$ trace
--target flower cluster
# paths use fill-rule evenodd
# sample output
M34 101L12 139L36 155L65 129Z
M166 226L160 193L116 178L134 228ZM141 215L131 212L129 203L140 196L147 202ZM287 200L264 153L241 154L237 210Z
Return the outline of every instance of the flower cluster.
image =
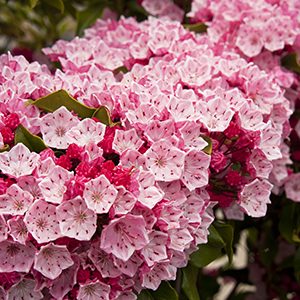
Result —
M162 280L175 280L176 269L186 265L189 254L197 249L197 245L207 241L208 228L214 218L212 208L217 202L229 217L242 218L244 213L254 217L265 216L272 187L269 178L274 162L285 157L282 140L289 134L288 119L291 113L288 100L284 97L282 89L265 72L231 52L217 48L205 37L199 37L186 30L177 22L151 18L140 24L130 18L117 21L98 21L94 27L86 31L85 37L68 42L60 41L45 51L52 60L59 60L63 69L51 74L42 66L27 63L23 57L1 56L1 118L0 129L5 151L0 154L1 184L0 223L0 271L3 275L1 293L13 297L21 294L25 298L40 299L48 293L56 299L136 299L136 293L145 288L156 289ZM2 134L3 128L22 131L25 139L16 134L14 139ZM124 65L129 71L123 75Z

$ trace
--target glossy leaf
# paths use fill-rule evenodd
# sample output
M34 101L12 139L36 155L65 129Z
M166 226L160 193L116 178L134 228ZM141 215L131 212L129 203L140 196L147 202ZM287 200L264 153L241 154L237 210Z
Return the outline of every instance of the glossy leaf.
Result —
M41 0L44 2L48 4L48 5L53 7L60 11L62 14L64 11L64 2L61 0Z
M193 265L199 268L205 267L215 260L223 256L222 248L215 247L208 244L203 244L198 247L198 250L191 255L190 260Z
M202 135L204 136L201 136L208 144L203 150L206 154L211 155L212 151L212 141L209 137Z
M16 130L15 133L15 141L14 139L15 144L22 143L27 147L30 151L39 153L40 152L47 148L47 147L41 138L35 135L34 135L21 125L19 125Z
M95 109L93 108L88 107L82 104L75 99L71 96L64 90L60 90L46 96L36 100L28 102L30 104L34 105L42 110L44 110L48 112L53 112L62 106L65 106L68 110L73 112L75 113L80 117L84 118L88 118L92 117L95 112Z
M208 27L206 24L202 23L196 23L194 24L183 24L183 27L188 30L191 31L195 32L196 33L203 33L207 31L207 27Z
M33 8L38 4L39 0L29 0L29 4L31 8Z
M229 264L233 263L232 262L233 254L233 239L234 231L232 226L228 224L217 222L214 223L215 228L218 232L225 244L225 247L224 247L227 254L229 260Z
M281 234L288 242L292 243L294 238L294 234L295 228L294 222L296 213L296 207L295 203L289 203L285 205L280 213L279 230Z
M295 53L290 53L282 58L281 62L284 67L296 73L300 74L300 66L297 54Z
M183 273L182 288L185 294L189 300L200 300L200 298L197 287L197 279L199 271L199 269L191 264L190 263L187 267L182 270Z
M138 295L137 300L154 300L154 299L151 294L148 290L142 290L144 291L140 291L142 292Z
M300 282L300 247L299 247L296 252L294 258L294 270L295 276L298 282Z
M109 111L105 106L102 106L96 110L93 115L93 117L97 118L100 122L106 125L107 125L111 126L113 123L111 119Z
M102 3L98 3L95 5L90 6L83 10L78 12L77 15L77 25L76 34L78 35L82 35L84 31L87 27L89 27L94 24L96 20L101 17L102 14L105 7Z
M168 282L164 281L160 284L160 285L158 289L156 291L152 291L151 293L154 300L178 300L178 295L176 291Z

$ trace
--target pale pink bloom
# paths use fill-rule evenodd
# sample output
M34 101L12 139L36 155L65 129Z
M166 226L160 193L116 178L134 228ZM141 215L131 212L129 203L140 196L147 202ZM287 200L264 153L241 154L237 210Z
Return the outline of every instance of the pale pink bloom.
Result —
M108 254L104 251L100 249L100 243L98 240L97 242L93 243L89 250L88 255L88 256L93 263L94 265L101 274L101 276L105 278L109 277L112 278L120 276L122 273L115 265L111 254Z
M135 42L130 44L129 49L130 53L134 59L146 59L151 56L151 52L147 45L149 37L148 35L144 33L138 32L136 35L136 37Z
M28 148L21 143L20 143L15 146L8 152L0 153L0 168L2 172L9 175L17 178L23 176L27 175L31 175L33 171L37 166L39 159L39 155L36 153L30 152Z
M200 109L201 113L200 119L203 124L207 127L207 129L213 132L218 131L224 131L228 126L235 112L231 110L223 99L219 97L215 97L207 102L208 103L202 103L202 102L198 104L198 109Z
M184 121L193 119L194 114L194 109L193 105L191 101L181 100L174 96L170 96L170 101L167 107L168 110L175 121L176 122Z
M172 136L175 132L175 128L174 121L170 120L161 121L157 120L152 120L148 125L145 130L144 134L153 142L159 141L160 140L164 138L164 139L168 139L172 137Z
M281 136L279 132L274 128L270 126L266 127L261 133L261 139L259 147L269 160L273 160L281 158L282 156L280 149L281 140Z
M72 115L72 113L67 110L64 106L62 106L54 112L46 115L41 119L40 130L42 134L43 139L48 146L53 147L59 149L66 149L70 145L71 141L67 134L70 129L78 124L79 122L78 118Z
M11 299L11 300L15 299L34 300L38 300L43 299L43 295L40 291L35 289L35 281L31 279L27 279L25 278L19 282L15 284L8 290L7 295L7 299Z
M47 157L46 159L40 161L36 169L36 174L41 178L47 177L53 168L56 166L54 161L51 157Z
M77 272L79 268L79 261L78 257L71 256L74 262L74 264L68 268L63 270L61 274L54 280L52 281L52 285L49 291L52 296L56 299L63 299L66 294L70 291L77 282Z
M288 198L296 202L300 202L300 173L295 173L297 174L291 174L286 181L284 187L287 198Z
M13 240L21 244L24 244L25 246L25 243L28 237L28 231L26 225L23 220L23 217L19 216L18 217L12 218L8 220L9 232L10 236L14 239Z
M194 122L186 122L179 130L184 141L184 144L187 149L190 149L201 150L207 146L208 144L201 136L201 126L198 124Z
M103 154L103 149L98 146L93 142L88 143L90 144L85 145L85 154L87 157L89 162L90 161L97 159L101 159Z
M96 282L88 283L89 284L80 285L79 292L77 298L79 300L109 300L109 294L111 289L109 285L103 283L97 280Z
M7 240L9 228L6 222L6 221L2 215L0 215L0 242Z
M190 243L194 240L193 236L192 236L187 228L180 228L178 229L172 229L168 231L169 239L168 248L173 249L179 251L183 251L188 248L189 248Z
M130 149L133 150L138 150L143 144L143 142L137 134L136 130L135 129L131 129L126 131L117 129L115 133L112 147L117 153L121 154L125 151Z
M143 261L135 252L130 258L129 260L125 261L122 260L115 257L113 257L114 265L124 274L130 277L132 277L136 274L143 262Z
M175 206L171 203L164 206L160 213L159 220L159 221L163 221L163 223L165 223L167 231L168 230L176 228L180 228L181 226L180 222L182 218L184 213L180 208Z
M261 217L265 216L267 209L267 204L271 203L269 199L273 185L268 182L267 180L263 179L256 179L250 183L245 185L240 194L239 204L248 215L254 217Z
M224 209L224 213L226 217L227 218L231 220L235 220L242 221L244 220L244 215L245 215L240 206L236 203L235 203L229 207L227 207Z
M144 218L141 216L136 216L128 214L118 219L111 220L109 224L103 229L101 237L101 242L100 246L106 253L111 253L118 258L127 261L131 256L135 250L139 250L143 248L147 243L148 245L149 239L146 230L146 224Z
M262 151L258 149L254 149L252 153L250 158L250 162L253 166L256 172L256 176L259 177L268 179L269 175L271 172L273 167L271 162L270 162Z
M180 75L182 81L189 86L193 87L194 86L200 86L204 84L211 79L212 76L211 71L211 63L209 62L210 58L209 57L201 56L197 58L198 59L188 56L187 57L183 62L178 65L178 72Z
M56 213L56 206L47 202L43 200L36 200L26 213L24 219L27 229L32 235L38 243L43 243L51 241L56 239L62 236L60 231Z
M154 265L154 263L161 262L167 259L168 258L166 244L167 246L168 235L165 233L158 231L153 231L149 234L149 238L150 242L141 250L141 253L147 264L150 267Z
M95 122L94 120L90 119L85 119L81 121L77 125L71 128L67 133L68 138L70 138L70 143L74 143L78 145L79 146L85 146L91 143L92 142L96 144L97 144L103 139L105 131L105 125L99 122Z
M256 107L252 104L253 105L246 103L240 109L238 112L239 118L241 123L241 127L247 130L253 131L260 130L264 129L267 125L267 124L263 122L263 114L258 111Z
M42 194L40 189L38 185L38 181L36 177L32 176L23 176L25 177L20 177L17 181L18 186L24 191L29 192L33 198L33 200L36 200L42 198Z
M186 153L184 164L184 170L181 179L187 188L191 191L195 189L195 188L199 188L204 186L208 184L209 176L208 170L210 163L210 156L203 152L198 150L191 150Z
M32 244L24 245L11 241L6 241L0 242L0 272L23 272L27 273L29 272L34 261L35 249Z
M58 206L56 208L56 212L60 230L64 236L66 236L80 240L90 240L96 230L96 221L97 217L94 211L87 208L85 201L81 197L77 197L77 198L63 202Z
M156 290L159 286L162 280L174 280L176 277L176 267L173 266L168 263L156 263L152 268L147 270L146 268L141 272L142 280L142 286L149 289Z
M131 192L127 191L124 187L120 186L119 188L118 186L118 193L113 205L113 210L115 215L124 215L128 213L132 210L136 203L137 199Z
M34 269L38 271L43 275L48 278L52 280L58 277L62 272L64 270L68 268L74 264L70 254L66 246L57 245L50 243L45 246L42 246L40 250L36 255L34 261Z
M23 191L17 184L13 184L7 189L6 194L0 196L0 213L4 214L17 215L23 215L28 209L32 203L33 202L33 198L31 194L27 191Z
M145 206L151 209L159 202L163 199L164 194L163 193L159 188L160 187L155 186L155 180L154 176L151 172L147 171L140 171L138 179L139 185L139 190L140 192L138 196L138 202L142 203Z
M67 170L59 166L55 166L50 172L47 177L42 180L39 184L40 189L45 200L52 203L61 203L63 199L65 193L67 189L65 185L67 181L71 180L72 174L72 173L67 171Z
M118 191L116 189L104 175L100 175L100 176L85 183L85 186L83 194L84 201L86 202L88 208L99 214L107 213L113 204L117 196Z
M129 292L128 291L124 292L117 292L117 294L116 298L112 298L115 300L136 300L137 298L136 294L132 293L134 292Z
M181 177L183 170L185 153L177 148L172 146L165 140L155 142L147 151L145 155L146 155L146 167L151 171L155 178L155 180L168 181L179 179Z
M237 36L236 42L236 46L246 55L249 57L253 57L257 55L262 51L263 45L263 37L260 32L253 28L246 26L240 26Z
M138 169L141 167L145 168L145 156L138 151L136 150L125 150L121 155L120 159L121 165L127 168L129 168L133 167L137 169Z

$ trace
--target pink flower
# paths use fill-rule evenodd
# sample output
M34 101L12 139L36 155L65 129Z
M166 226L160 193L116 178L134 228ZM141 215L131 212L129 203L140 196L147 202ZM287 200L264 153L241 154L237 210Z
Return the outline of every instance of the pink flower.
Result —
M141 216L136 216L128 214L120 218L112 220L102 231L100 247L107 253L111 253L121 260L127 261L131 256L135 250L139 250L143 248L149 241L145 226L146 226L144 218Z
M66 269L74 264L69 252L65 246L60 246L52 244L54 243L50 243L45 246L42 246L40 250L36 255L34 261L34 269L38 271L43 275L48 278L52 280L56 278L61 274L64 269Z
M79 123L78 119L71 114L63 105L53 113L50 113L44 116L41 120L40 129L43 136L44 141L48 146L60 149L66 149L72 142L72 141L67 134L70 129L75 126Z
M253 217L260 217L265 215L267 208L267 204L270 203L269 197L273 186L267 180L263 179L256 179L250 183L245 185L240 195L240 205L245 211L249 215Z
M40 291L36 291L35 288L35 281L31 279L23 279L17 283L12 286L8 291L8 297L11 299L18 299L16 298L24 299L28 299L37 300L42 299L43 295Z
M56 207L57 220L58 219L60 230L63 235L80 240L90 240L96 230L96 214L86 206L86 204L80 196L76 198L62 203Z
M99 281L95 281L97 282L87 283L89 284L80 285L78 296L77 300L109 300L110 286Z
M20 143L15 146L8 152L0 153L0 168L3 173L10 175L17 178L23 176L31 174L38 164L39 156L38 154L30 152L28 148Z
M284 187L286 195L288 198L296 202L300 202L300 192L299 194L300 188L299 180L300 176L300 173L295 173L297 174L291 174L286 181Z
M146 166L151 172L154 176L156 180L169 181L175 180L180 178L182 174L184 165L184 157L185 153L177 148L172 146L167 141L161 140L162 141L155 142L146 153Z

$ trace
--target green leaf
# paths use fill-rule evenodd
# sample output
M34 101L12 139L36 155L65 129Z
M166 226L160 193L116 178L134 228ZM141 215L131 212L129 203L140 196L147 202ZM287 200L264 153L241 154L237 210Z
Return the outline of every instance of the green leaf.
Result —
M15 141L14 139L15 144L19 143L23 143L30 151L33 151L38 153L42 151L47 148L47 147L41 138L29 132L26 128L21 125L19 125L16 130L15 133Z
M62 13L64 13L64 4L63 0L41 0L44 2L48 4L48 5L53 7L60 11Z
M232 226L228 224L217 222L215 222L214 225L216 229L221 237L225 244L225 249L229 260L229 264L233 263L232 262L233 254L233 242L234 230Z
M211 155L212 151L212 140L208 137L204 135L201 136L208 144L203 150L206 154Z
M151 294L154 300L178 300L178 295L174 288L167 282L165 281L163 281L160 285L158 289L156 291L152 291Z
M208 228L210 233L208 237L208 243L198 246L198 250L191 255L191 262L196 266L201 268L209 264L218 258L222 257L224 255L224 251L226 252L230 263L232 262L233 252L232 246L233 242L233 227L228 224L217 222L213 222L215 223Z
M197 279L199 271L199 269L191 264L188 264L188 266L182 270L183 274L182 288L189 300L200 300L200 299L197 287Z
M39 1L40 0L29 0L29 4L31 8L34 8L37 4Z
M204 244L199 246L198 245L198 250L191 255L190 258L191 263L195 266L199 268L205 267L215 260L223 256L222 248L220 248L214 247L208 244Z
M138 295L137 300L154 300L154 298L153 298L148 290L144 290Z
M281 64L286 68L298 74L300 74L300 67L298 58L296 53L291 53L285 56L281 59Z
M116 75L121 72L124 73L122 74L128 73L129 70L124 66L122 66L117 68L113 71L114 75Z
M300 247L299 247L296 252L294 256L294 270L295 276L298 282L300 282Z
M281 234L288 242L293 243L294 238L295 224L295 216L296 214L295 203L287 203L283 208L280 213L279 228L279 230Z
M194 32L199 33L203 33L207 31L208 26L206 24L202 23L196 23L194 24L183 24L183 27L188 30Z
M97 118L100 122L106 125L108 125L110 126L114 124L111 119L109 111L105 106L102 106L96 110L93 115L93 117Z
M8 144L5 144L3 148L0 149L0 153L3 152L4 152L8 151L10 147L9 146Z
M81 35L83 34L85 28L89 27L94 24L96 20L102 16L103 11L105 7L105 5L98 3L97 5L93 5L81 11L77 11L77 25L76 34L80 36Z
M27 103L34 105L39 108L48 112L53 112L62 106L65 106L69 111L73 111L75 113L80 117L84 118L88 118L92 117L96 110L96 109L88 107L82 104L69 95L65 90L60 90L41 98L34 101L31 100Z

